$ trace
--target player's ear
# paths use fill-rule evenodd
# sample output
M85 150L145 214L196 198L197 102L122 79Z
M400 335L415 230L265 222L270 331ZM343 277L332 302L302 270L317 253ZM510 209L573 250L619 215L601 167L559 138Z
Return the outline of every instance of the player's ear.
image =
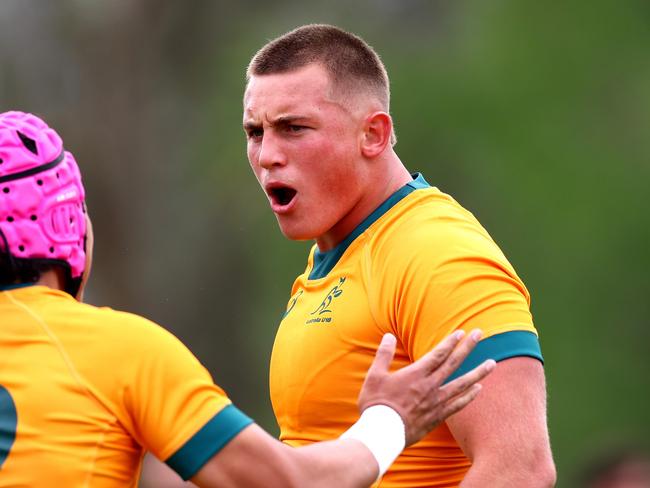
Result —
M86 210L85 216L86 220L86 226L85 249L86 259L84 271L82 275L81 285L75 298L80 302L83 302L85 288L91 271L93 254L94 242L94 237L92 223Z
M363 137L361 143L361 151L363 155L368 158L373 158L379 155L385 150L386 146L390 144L392 132L392 119L386 112L378 111L367 116L364 122L363 131Z

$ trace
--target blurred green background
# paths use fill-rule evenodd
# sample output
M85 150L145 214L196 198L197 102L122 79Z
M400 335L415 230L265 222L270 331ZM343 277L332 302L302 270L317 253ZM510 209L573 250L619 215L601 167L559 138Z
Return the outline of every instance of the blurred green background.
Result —
M272 432L277 432L268 399L267 366L276 325L286 303L293 277L303 270L309 244L285 241L247 164L240 112L245 67L252 54L267 40L305 22L331 22L364 37L382 56L392 81L392 111L398 135L397 151L409 169L423 172L432 184L451 194L479 218L515 266L533 296L532 308L546 360L551 438L561 487L575 486L575 476L597 451L626 442L646 443L650 435L650 313L648 185L650 178L650 2L610 0L548 2L513 0L376 0L312 2L125 0L1 0L0 5L0 111L15 109L39 113L61 133L83 170L96 237L95 263L88 301L141 313L173 331L195 352L237 404Z

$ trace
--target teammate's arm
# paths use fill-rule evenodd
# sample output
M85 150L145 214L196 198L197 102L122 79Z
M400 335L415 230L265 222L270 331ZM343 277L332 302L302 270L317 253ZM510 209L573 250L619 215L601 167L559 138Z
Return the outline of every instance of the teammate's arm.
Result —
M465 453L472 462L472 466L461 484L462 488L524 486L532 488L554 486L556 475L550 447L546 419L546 399L543 366L538 360L527 357L515 357L500 362L497 371L484 381L481 396L473 403L447 420L448 426Z
M462 334L454 334L413 364L394 373L387 372L395 350L395 337L386 336L379 348L359 397L359 407L362 412L373 405L387 405L397 411L404 423L405 431L400 440L385 438L377 445L377 439L368 441L364 433L347 438L323 442L300 448L292 448L277 441L254 424L245 428L203 466L191 480L201 487L305 487L367 487L378 478L379 466L375 453L386 449L381 442L392 443L398 442L398 447L392 446L395 457L403 447L417 441L433 428L474 399L480 389L477 381L485 377L494 367L494 362L488 361L469 373L445 385L444 381L473 349L481 334L474 332L456 348ZM372 437L378 437L385 425L377 425L373 432L364 432Z
M310 446L294 449L274 439L257 425L253 424L246 428L232 440L216 455L192 478L192 482L200 487L231 487L235 488L256 487L345 487L368 487L377 478L378 466L369 450L361 442L351 439L324 442Z

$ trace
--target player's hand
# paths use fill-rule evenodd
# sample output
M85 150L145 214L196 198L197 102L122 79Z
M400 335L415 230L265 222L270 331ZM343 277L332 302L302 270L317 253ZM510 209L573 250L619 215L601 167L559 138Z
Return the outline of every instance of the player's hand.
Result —
M391 333L384 336L369 370L359 396L358 403L361 412L370 406L380 404L389 406L398 412L405 424L406 446L410 445L418 441L448 417L460 410L475 398L482 386L477 382L487 376L497 365L492 359L486 361L473 370L446 384L442 384L459 366L479 341L482 334L480 330L474 330L461 342L463 331L457 331L446 338L432 350L415 362L393 373L389 373L389 367L395 353L396 339Z

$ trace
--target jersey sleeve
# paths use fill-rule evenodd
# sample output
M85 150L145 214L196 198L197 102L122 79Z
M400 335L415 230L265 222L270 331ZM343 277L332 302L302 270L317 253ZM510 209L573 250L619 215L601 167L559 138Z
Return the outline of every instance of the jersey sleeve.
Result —
M537 335L529 308L529 294L521 280L496 244L469 212L459 209L443 216L435 215L406 223L398 228L399 233L377 247L369 262L373 262L372 281L375 290L373 304L378 322L386 324L398 337L412 360L419 358L455 330L462 329L466 332L479 327L483 332L483 339L452 377L458 376L488 358L501 360L516 356L529 356L542 360Z
M222 389L215 385L209 373L198 360L176 337L152 323L139 323L140 330L131 331L137 338L129 343L133 353L128 381L124 383L122 405L130 420L132 433L141 445L172 467L184 480L190 478L214 455L252 421L232 404Z

